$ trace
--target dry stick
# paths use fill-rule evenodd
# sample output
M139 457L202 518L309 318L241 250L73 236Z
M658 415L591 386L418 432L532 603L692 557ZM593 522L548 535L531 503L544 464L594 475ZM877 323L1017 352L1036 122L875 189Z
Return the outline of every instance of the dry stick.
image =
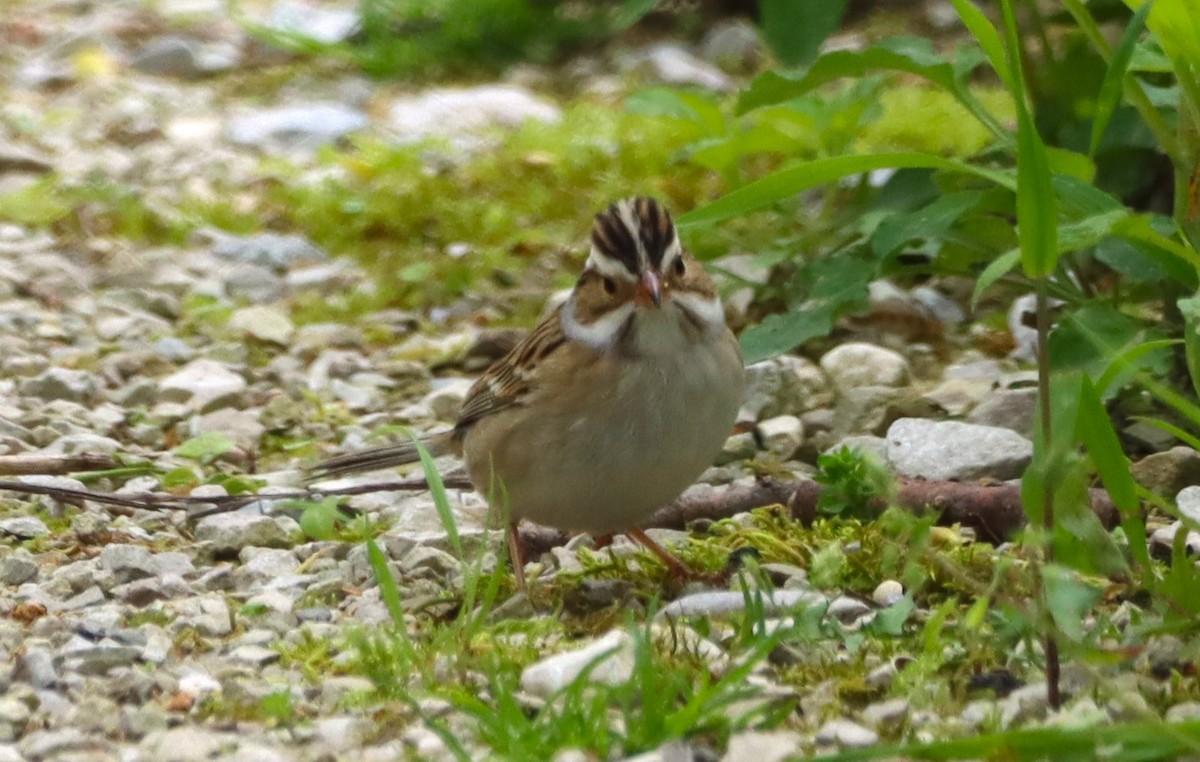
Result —
M108 455L96 453L85 453L74 455L24 454L0 456L0 475L5 476L38 475L61 475L75 472L114 469L119 465L115 459Z

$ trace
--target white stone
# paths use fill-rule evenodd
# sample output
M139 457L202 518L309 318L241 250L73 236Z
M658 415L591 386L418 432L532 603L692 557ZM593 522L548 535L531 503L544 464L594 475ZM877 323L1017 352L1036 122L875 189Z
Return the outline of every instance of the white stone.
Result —
M283 313L275 308L255 305L240 309L233 313L228 322L229 328L260 340L280 345L287 345L291 339L295 329L290 319Z
M216 360L201 358L190 362L178 371L160 380L159 387L159 401L186 403L193 409L200 410L212 403L230 398L245 391L247 384L244 378Z
M1189 486L1180 491L1176 497L1176 503L1182 519L1193 522L1196 526L1200 527L1200 486Z
M909 383L911 374L908 361L897 352L868 343L852 342L833 348L820 359L820 366L830 378L835 388L840 391L851 388L869 386L902 387Z
M791 731L773 731L769 732L747 731L731 736L722 762L781 762L795 757L803 747L803 737L798 733Z
M798 417L791 415L783 415L767 419L758 423L757 428L758 437L766 450L786 460L792 457L804 442L804 429L802 421Z
M591 682L617 686L628 680L633 672L635 656L632 638L623 630L612 630L604 636L576 649L548 657L526 668L521 675L521 687L532 694L545 698L572 683L586 668L595 663L587 678Z
M887 433L887 458L898 474L912 478L969 481L988 477L1001 480L1019 477L1032 458L1033 446L1028 439L1008 429L956 422L907 418L894 421Z
M826 406L832 402L828 381L821 369L807 359L786 355L752 364L746 368L746 385L740 419L753 421L788 414L797 415L813 409Z
M848 748L860 748L875 745L879 740L878 734L873 731L847 719L836 719L826 722L818 731L815 738L818 745L835 745Z
M904 596L903 584L895 580L885 580L876 587L872 594L872 600L879 605L883 607L891 606L901 600Z
M483 85L469 88L437 88L393 101L389 115L389 123L401 143L416 142L430 138L447 139L461 147L470 147L476 144L479 136L492 128L515 128L529 120L552 123L560 121L561 113L557 106L539 98L523 88L509 85Z

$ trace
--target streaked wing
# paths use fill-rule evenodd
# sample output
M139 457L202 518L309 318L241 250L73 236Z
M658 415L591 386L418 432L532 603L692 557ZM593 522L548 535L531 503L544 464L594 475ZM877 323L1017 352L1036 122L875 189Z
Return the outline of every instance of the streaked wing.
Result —
M470 389L455 426L455 434L461 438L474 423L483 418L509 408L524 404L534 389L535 368L568 340L561 329L560 311L556 310L535 327L525 338L504 357L492 365Z

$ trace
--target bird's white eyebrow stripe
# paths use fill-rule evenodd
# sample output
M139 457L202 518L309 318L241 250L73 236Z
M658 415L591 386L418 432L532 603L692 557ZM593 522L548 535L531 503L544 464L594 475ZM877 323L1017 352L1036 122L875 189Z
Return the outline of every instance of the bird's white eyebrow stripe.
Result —
M725 326L724 309L718 297L706 298L696 293L673 291L671 297L672 301L676 302L680 308L685 310L696 316L700 321L710 326Z
M585 268L594 270L607 277L620 279L634 283L635 278L622 263L604 254L593 246L588 257Z

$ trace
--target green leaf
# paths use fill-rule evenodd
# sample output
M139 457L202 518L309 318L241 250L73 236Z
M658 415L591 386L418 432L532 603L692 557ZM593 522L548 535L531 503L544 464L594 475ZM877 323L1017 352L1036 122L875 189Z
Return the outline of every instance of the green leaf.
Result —
M977 205L984 194L980 191L965 191L943 195L927 205L910 213L895 214L881 222L872 237L872 249L877 256L886 256L910 241L916 239L936 239L942 236L963 214Z
M1017 107L1018 124L1017 139L1017 224L1022 264L1026 275L1031 278L1047 277L1055 271L1058 259L1057 238L1057 202L1052 183L1052 175L1046 148L1038 132L1028 104L1020 57L1021 49L1018 39L1019 35L1012 0L1002 0L1008 61L1012 74L1007 83Z
M1020 249L1012 249L996 257L984 270L978 277L972 293L971 304L973 309L977 305L980 298L985 290L996 282L1020 263Z
M1139 500L1129 461L1122 450L1110 417L1101 400L1100 395L1090 378L1084 376L1081 383L1080 400L1076 426L1076 435L1085 446L1100 479L1121 515L1121 525L1126 534L1131 552L1142 570L1151 569L1144 524L1141 520Z
M1055 623L1062 634L1072 641L1080 642L1084 635L1084 623L1092 607L1100 600L1101 594L1100 590L1082 580L1074 571L1057 564L1048 564L1042 570L1043 582L1047 604Z
M825 39L838 28L848 0L759 0L758 6L764 35L778 58L784 65L794 67L806 64L815 57Z
M963 70L958 72L933 46L928 39L914 37L892 37L860 51L839 50L826 53L816 60L811 67L802 72L768 71L755 78L739 97L738 109L740 113L800 97L823 85L841 78L860 78L874 70L886 70L903 72L922 77L952 92L958 89L959 78L964 76L982 60L979 56L965 55L958 64Z
M1139 38L1144 28L1152 3L1147 2L1139 8L1127 26L1118 44L1114 49L1097 99L1089 146L1089 154L1094 156L1099 148L1102 138L1115 110L1122 100L1125 79Z
M1000 37L995 28L983 13L968 0L952 0L954 6L964 24L979 44L996 73L1009 90L1013 89L1011 83L1012 76Z
M983 178L1014 191L1018 185L1012 172L978 167L964 162L919 152L897 152L892 153L840 156L808 162L780 170L742 187L709 204L682 215L677 221L678 228L684 229L719 222L770 206L776 203L790 199L802 191L845 177L887 168L928 168L968 174Z
M1178 300L1177 305L1184 319L1184 333L1183 337L1186 363L1193 387L1200 397L1200 295Z
M404 614L399 589L388 562L387 558L374 539L369 537L366 541L368 560L380 589L381 596L393 625L401 632L405 632Z
M53 223L67 216L71 212L72 208L68 201L63 198L57 178L47 177L11 192L0 195L0 220L28 226L41 226Z
M878 611L871 625L871 629L879 634L897 637L904 635L903 626L916 608L911 594L906 594L902 599L891 605Z
M302 508L299 521L301 529L308 538L315 540L328 540L333 538L336 525L341 515L338 509L339 497L331 496L318 501L285 501L285 505Z
M433 458L421 440L413 433L405 429L404 433L411 439L419 456L425 478L430 490L440 520L447 534L450 545L458 559L465 563L465 557L455 518L451 508L441 475Z
M740 339L745 362L751 364L791 350L814 338L825 336L833 329L834 317L828 308L802 309L769 316L760 323L745 330Z
M177 456L199 461L206 464L235 449L237 444L226 435L219 432L208 432L186 441L178 446L174 451Z

